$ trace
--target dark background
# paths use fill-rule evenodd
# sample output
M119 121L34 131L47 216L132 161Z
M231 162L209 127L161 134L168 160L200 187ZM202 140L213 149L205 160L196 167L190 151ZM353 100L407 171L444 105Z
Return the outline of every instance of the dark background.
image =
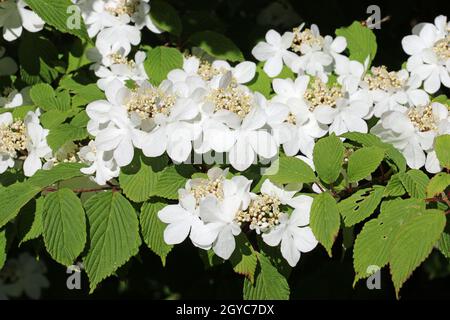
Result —
M139 256L119 270L117 277L112 277L101 283L93 295L88 296L88 284L84 272L82 290L67 291L65 268L55 263L47 256L42 257L48 268L47 272L51 285L44 293L43 298L105 298L120 299L125 298L174 299L178 298L195 299L241 299L243 278L233 273L230 265L226 263L210 269L206 269L196 249L188 242L175 248L168 257L166 267L162 267L160 259L143 245ZM171 1L183 19L184 38L195 31L214 30L224 33L240 47L247 59L252 60L250 52L253 47L264 35L268 29L274 28L281 33L305 21L308 25L314 22L319 26L321 33L333 35L336 28L349 25L355 20L364 21L370 15L366 13L367 7L375 2L358 0L340 1L310 0L306 1L231 0L227 1L213 0ZM352 249L345 251L340 247L343 235L339 235L334 248L333 257L329 258L320 244L314 251L303 256L289 279L292 299L396 299L388 269L384 268L381 275L382 283L381 290L368 290L363 279L353 289ZM383 64L398 70L407 57L401 47L401 38L410 33L411 27L418 22L433 22L435 16L450 13L448 1L427 0L423 1L400 1L378 2L382 17L390 16L389 20L383 23L380 30L375 30L379 49L374 64ZM417 269L401 290L401 299L450 299L450 268L448 262L438 252L434 252L423 265ZM279 7L288 9L280 13L267 7L275 4ZM147 33L145 40L152 44L154 36ZM275 19L268 19L272 15Z

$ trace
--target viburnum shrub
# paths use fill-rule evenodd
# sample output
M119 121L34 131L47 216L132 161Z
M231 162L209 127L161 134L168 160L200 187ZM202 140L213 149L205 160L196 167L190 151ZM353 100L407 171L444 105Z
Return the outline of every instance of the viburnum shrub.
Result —
M183 24L174 7L161 0L0 0L0 27L3 31L0 52L0 267L6 262L10 248L31 241L43 241L46 252L57 262L67 267L81 261L89 279L91 292L146 246L165 262L173 246L188 240L211 265L226 263L243 278L244 299L288 299L290 292L287 278L309 252L322 245L331 257L337 235L341 232L354 236L353 254L355 282L371 276L374 268L389 266L397 296L404 282L435 248L450 259L450 236L446 216L450 211L450 132L449 99L441 93L450 86L450 24L444 15L417 25L401 40L406 60L401 70L390 70L382 65L371 65L378 49L374 31L359 22L337 29L334 36L321 34L317 25L304 24L282 33L270 29L252 51L254 61L246 61L240 49L226 36L206 29L181 38ZM47 35L61 35L69 41L61 49ZM0 284L8 283L8 277L0 277Z

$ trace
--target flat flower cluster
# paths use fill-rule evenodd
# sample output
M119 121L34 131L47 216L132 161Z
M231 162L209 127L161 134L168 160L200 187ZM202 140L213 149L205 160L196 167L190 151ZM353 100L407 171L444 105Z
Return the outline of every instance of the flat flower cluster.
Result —
M61 161L83 162L88 165L81 171L101 185L119 176L121 169L131 163L137 149L150 158L166 155L176 164L212 155L219 164L218 155L236 171L246 171L252 164L267 163L275 159L281 150L288 156L298 156L311 165L316 140L329 134L341 135L348 132L372 133L396 147L405 157L409 167L435 173L442 170L434 150L434 141L437 136L450 133L449 107L429 97L444 87L450 88L450 24L445 16L438 16L433 23L419 23L402 42L403 49L409 57L404 69L391 71L385 66L369 66L373 57L368 56L363 63L346 57L347 40L341 36L320 35L319 27L302 25L282 34L272 29L251 51L262 67L262 72L251 60L233 64L204 55L200 57L186 50L182 68L171 70L158 86L153 85L144 67L146 53L138 50L144 27L157 34L162 32L151 20L149 0L71 0L79 7L89 34L96 46L86 53L91 62L90 68L97 77L97 85L105 94L106 99L90 102L85 109L89 119L87 130L92 139L53 152L47 144L48 131L40 123L41 110L29 111L24 120L14 118L14 108L29 104L29 88L20 89L9 88L0 94L0 106L8 111L0 114L0 174L23 161L23 172L29 177L41 168L49 168ZM189 237L194 245L203 249L211 249L223 259L229 259L235 248L235 237L242 232L256 231L267 245L281 247L281 253L291 266L296 266L302 252L311 251L318 244L308 225L312 197L295 195L302 189L289 186L281 187L266 179L259 193L250 192L251 181L239 175L227 179L228 171L215 168L208 171L208 178L189 180L184 188L179 190L179 203L167 206L158 213L159 219L168 224L163 239L169 244L177 244ZM5 41L13 41L20 37L24 28L31 33L43 30L44 21L29 8L23 0L0 0L0 25ZM258 71L269 76L274 94L266 96L250 88ZM18 66L0 46L0 76L16 74ZM279 75L286 69L293 73L292 78L283 78Z
M270 246L280 246L282 255L292 267L298 263L302 252L308 252L315 248L318 243L309 226L310 211L313 197L302 195L296 196L301 186L282 188L265 179L258 194L249 191L252 181L242 176L235 176L230 179L226 178L228 171L214 168L208 171L208 177L189 180L184 188L179 190L179 204L165 206L157 215L163 222L168 224L164 232L164 241L169 244L178 244L184 241L188 236L194 245L205 250L212 249L216 255L224 259L229 259L235 250L236 244L235 237L239 235L241 231L248 232L253 230L262 237L263 241Z

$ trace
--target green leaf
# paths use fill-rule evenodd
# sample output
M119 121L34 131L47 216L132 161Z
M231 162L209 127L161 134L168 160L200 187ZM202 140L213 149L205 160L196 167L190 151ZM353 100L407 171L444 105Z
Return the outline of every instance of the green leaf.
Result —
M52 109L52 110L47 111L41 115L40 120L41 123L44 128L48 129L52 129L60 125L70 116L70 112L62 112L56 109Z
M437 247L442 254L447 258L450 259L450 234L446 233L442 233L441 237L438 242Z
M321 179L326 183L330 184L336 181L339 176L341 170L342 164L344 157L344 148L343 144L340 139L333 134L333 135L318 140L314 147L313 154L314 163L316 171Z
M375 186L372 188L368 188L359 190L348 198L338 203L338 208L343 218L345 226L349 227L354 225L362 221L374 213L375 210L378 206L382 199L384 194L385 188L381 186Z
M354 262L355 278L354 284L360 279L370 276L370 266L376 266L381 268L389 263L389 256L397 234L401 226L411 219L421 214L425 209L425 201L417 199L394 199L396 200L384 201L381 206L381 212L378 217L367 222L357 237L354 244L353 258Z
M447 135L442 135L437 137L435 140L435 150L441 166L450 169L450 134L445 134Z
M70 189L64 188L45 196L43 217L42 218L43 236L45 245L52 258L58 262L66 266L72 265L74 261L81 253L86 243L86 223L85 214L80 200Z
M257 269L255 283L253 284L246 278L244 279L243 296L244 300L289 300L290 291L289 286L285 277L279 273L277 269L271 264L268 258L261 254L258 254L259 268Z
M84 42L79 39L76 39L71 46L68 55L68 64L67 68L66 73L70 73L92 63L91 59L87 59L86 51L94 47L89 43Z
M159 46L150 50L147 54L147 58L144 63L144 66L151 83L154 85L158 85L166 78L168 73L173 69L182 68L183 62L183 56L177 49Z
M0 269L1 271L6 261L6 257L7 253L6 251L7 243L6 232L4 229L0 230Z
M155 188L152 195L162 197L168 199L174 200L178 199L178 190L185 187L187 180L190 179L195 170L191 165L182 164L178 165L171 165L167 167L162 171L158 173L158 180Z
M54 27L58 30L64 33L69 33L85 40L90 41L86 28L79 9L69 0L24 0L32 10L36 13L48 24ZM73 25L77 18L79 19L79 26Z
M41 188L35 186L29 183L26 182L22 183L16 183L6 188L0 189L0 202L2 206L0 213L0 228L2 227L11 220L16 217L22 207L26 205L37 194L41 191Z
M192 46L199 47L207 53L212 56L218 59L227 60L234 62L244 61L244 56L240 50L230 39L223 35L219 33L212 31L203 31L192 34L188 41Z
M143 238L147 246L156 254L160 257L163 265L164 266L166 262L166 258L168 254L169 254L173 247L172 245L168 245L164 242L163 237L164 232L166 225L157 217L157 213L168 204L160 202L154 201L150 201L143 204L141 209L140 220L141 230Z
M182 25L180 17L178 13L173 6L168 3L164 1L156 0L152 0L150 13L152 21L156 26L162 30L166 31L177 36L180 36L182 31Z
M349 182L357 182L367 177L375 171L381 163L384 157L384 150L375 146L370 147L364 147L356 151L349 156L348 165L348 170L347 168Z
M54 109L63 112L68 111L71 107L70 100L70 96L67 91L55 92L53 88L50 85L42 83L33 86L30 91L30 96L34 104L44 110L47 111Z
M86 213L88 218L90 229L89 231L90 247L85 259L84 263L90 282L90 292L92 293L100 282L104 279L109 276L138 252L141 241L139 234L139 222L135 210L128 200L117 192L104 192L96 195L89 199L85 204Z
M52 42L44 38L37 33L24 33L20 39L19 49L20 75L22 80L29 85L33 85L44 81L45 82L50 83L57 79L59 72L56 70L59 63L58 50Z
M54 167L50 170L40 170L35 173L32 177L28 179L28 183L41 189L54 184L59 181L67 180L72 178L86 176L80 171L85 165L77 163L61 163Z
M88 133L86 128L77 127L71 124L62 124L50 130L48 137L47 135L47 140L48 144L54 152L58 151L62 146L68 142L74 142L72 141L82 140L88 137Z
M369 57L369 63L368 65L369 67L376 54L377 50L377 46L376 37L372 30L363 25L359 22L355 21L348 27L340 28L336 30L336 35L345 37L347 41L347 47L350 54L350 60L356 60L364 64L367 57Z
M230 261L233 267L233 270L237 273L243 275L253 284L254 282L254 278L258 262L257 256L255 251L245 235L242 233L236 237L236 248L230 258Z
M397 236L395 238L389 261L392 278L394 284L397 297L402 286L416 268L428 257L437 241L439 240L446 224L446 219L444 213L438 210L428 210L422 215L414 218L404 224L400 229Z
M280 155L280 157L271 165L270 169L266 171L267 178L269 178L272 182L280 184L297 183L310 183L315 181L316 177L313 171L310 166L303 161L295 157L288 157L284 155Z
M392 161L397 171L402 172L406 171L406 161L404 157L400 151L396 149L393 145L388 143L382 142L380 138L372 134L355 132L349 132L341 135L341 136L347 139L358 143L365 147L377 146L383 149L388 160Z
M389 197L395 197L405 195L406 191L399 177L399 176L404 173L397 173L393 175L392 175L389 180L387 184L385 189L384 196Z
M327 192L323 192L315 197L311 209L310 226L316 238L325 248L330 258L332 254L331 250L334 242L339 230L340 224L340 217L338 207L335 200L332 195Z
M450 174L442 172L437 174L429 181L429 182L426 188L426 193L428 198L434 197L435 196L445 191L450 185Z
M419 198L421 199L426 197L426 188L429 182L428 176L420 170L414 169L399 175L399 179L400 179L404 187L410 196L415 198Z
M26 231L24 229L24 235L20 241L20 245L27 241L35 239L42 235L43 229L42 219L44 208L44 199L45 198L41 197L37 199L36 198L35 212L29 212L29 216L33 221L27 221Z
M124 193L129 199L135 202L142 202L148 200L151 196L155 194L155 189L157 185L158 177L158 172L163 170L167 163L166 159L164 157L154 158L147 158L141 153L136 152L133 160L131 164L121 170L119 180Z

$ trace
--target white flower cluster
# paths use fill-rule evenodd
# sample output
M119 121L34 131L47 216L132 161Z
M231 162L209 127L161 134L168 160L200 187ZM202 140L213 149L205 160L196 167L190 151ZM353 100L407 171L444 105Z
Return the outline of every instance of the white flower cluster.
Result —
M434 136L449 133L449 118L447 108L436 102L431 103L418 74L406 70L390 71L384 66L367 68L368 58L364 65L341 54L346 46L345 38L321 37L316 25L306 30L303 25L281 36L272 29L266 34L266 42L259 42L252 52L258 59L266 61L264 69L271 76L279 74L284 64L298 73L296 80L273 78L272 85L275 93L269 100L246 85L254 79L256 67L253 62L246 61L234 66L220 60L211 62L192 56L185 56L183 69L172 70L158 87L152 86L145 78L143 67L139 64L123 62L122 67L135 70L124 77L110 74L99 80L100 87L105 89L107 100L93 102L86 108L90 119L88 130L96 139L90 146L89 173L96 174L96 181L101 184L118 175L120 167L128 165L133 158L135 148L141 149L146 157L157 157L166 152L174 162L183 162L196 155L225 154L229 164L241 172L258 160L271 159L277 155L280 145L288 156L302 154L311 159L315 141L329 133L340 135L347 132L369 132L368 120L375 118L381 119L370 131L396 146L405 156L411 169L424 166L430 173L441 170L433 150ZM125 83L128 79L135 80L136 86L130 90ZM142 62L143 58L138 51L135 60Z
M136 81L148 79L143 67L145 56L145 52L138 52L133 59L127 58L133 46L138 46L141 42L141 29L146 28L155 33L163 32L152 22L150 14L150 5L149 0L72 0L80 9L87 28L88 33L91 38L96 38L95 47L88 52L88 57L96 63L91 67L99 78L98 85L102 90L106 90L107 85L114 79L118 79L123 81L131 79Z
M253 50L253 54L259 61L265 61L264 70L270 77L276 77L285 65L298 75L296 79L274 79L272 83L275 93L272 102L281 103L289 108L288 126L285 119L277 125L271 124L272 130L286 132L285 126L296 127L290 139L278 139L287 155L295 155L300 152L311 158L315 139L329 133L342 134L349 131L367 133L368 129L367 121L375 117L381 119L370 131L396 147L405 155L409 167L418 169L424 166L431 174L441 170L433 149L434 139L437 135L450 133L448 107L436 102L431 103L428 93L435 93L443 85L449 87L450 57L450 24L445 16L440 16L435 19L435 24L423 23L416 26L413 30L413 35L405 37L402 42L405 52L411 55L408 61L406 70L390 71L384 66L373 67L368 70L369 57L364 64L352 60L341 54L346 46L345 39L338 37L334 39L329 36L322 37L316 25L306 30L303 25L290 32L285 32L282 36L272 29L266 33L266 42L260 42ZM332 74L337 81L327 81Z
M50 156L52 151L48 145L46 140L49 130L45 129L41 126L39 120L40 112L39 109L34 112L30 110L24 120L15 120L12 114L8 112L0 114L0 173L5 172L8 168L12 168L15 164L15 160L24 160L23 168L25 176L32 176L38 170L42 168L42 163L41 159Z
M134 148L141 149L146 157L157 157L166 152L174 162L182 162L187 160L193 151L199 155L212 152L227 153L232 166L239 170L245 170L255 161L256 155L266 159L274 157L277 153L277 145L276 140L268 128L268 116L265 109L270 105L262 95L252 92L245 84L254 78L256 66L251 62L243 62L234 67L223 61L216 61L211 64L193 57L185 58L184 68L171 71L166 79L157 87L153 86L147 81L136 81L136 88L130 89L121 81L116 79L110 82L105 91L107 100L93 102L87 106L87 112L90 118L88 129L89 133L96 137L93 147L99 155L99 161L92 165L102 172L99 176L106 177L105 172L119 174L114 168L126 166L133 160ZM105 183L104 179L97 176L96 182Z
M205 250L212 249L216 255L226 260L230 258L236 247L235 237L239 235L242 231L247 232L253 230L262 237L263 241L270 246L280 246L282 255L292 267L298 263L302 252L308 252L315 248L318 243L309 226L309 218L312 201L311 197L303 195L295 196L302 186L282 188L265 179L259 194L249 192L252 181L242 176L235 176L230 179L226 178L228 171L217 168L213 168L208 171L208 177L189 180L184 189L179 189L179 203L167 206L158 213L158 217L168 225L164 232L164 241L169 244L179 244L189 237L194 245Z

